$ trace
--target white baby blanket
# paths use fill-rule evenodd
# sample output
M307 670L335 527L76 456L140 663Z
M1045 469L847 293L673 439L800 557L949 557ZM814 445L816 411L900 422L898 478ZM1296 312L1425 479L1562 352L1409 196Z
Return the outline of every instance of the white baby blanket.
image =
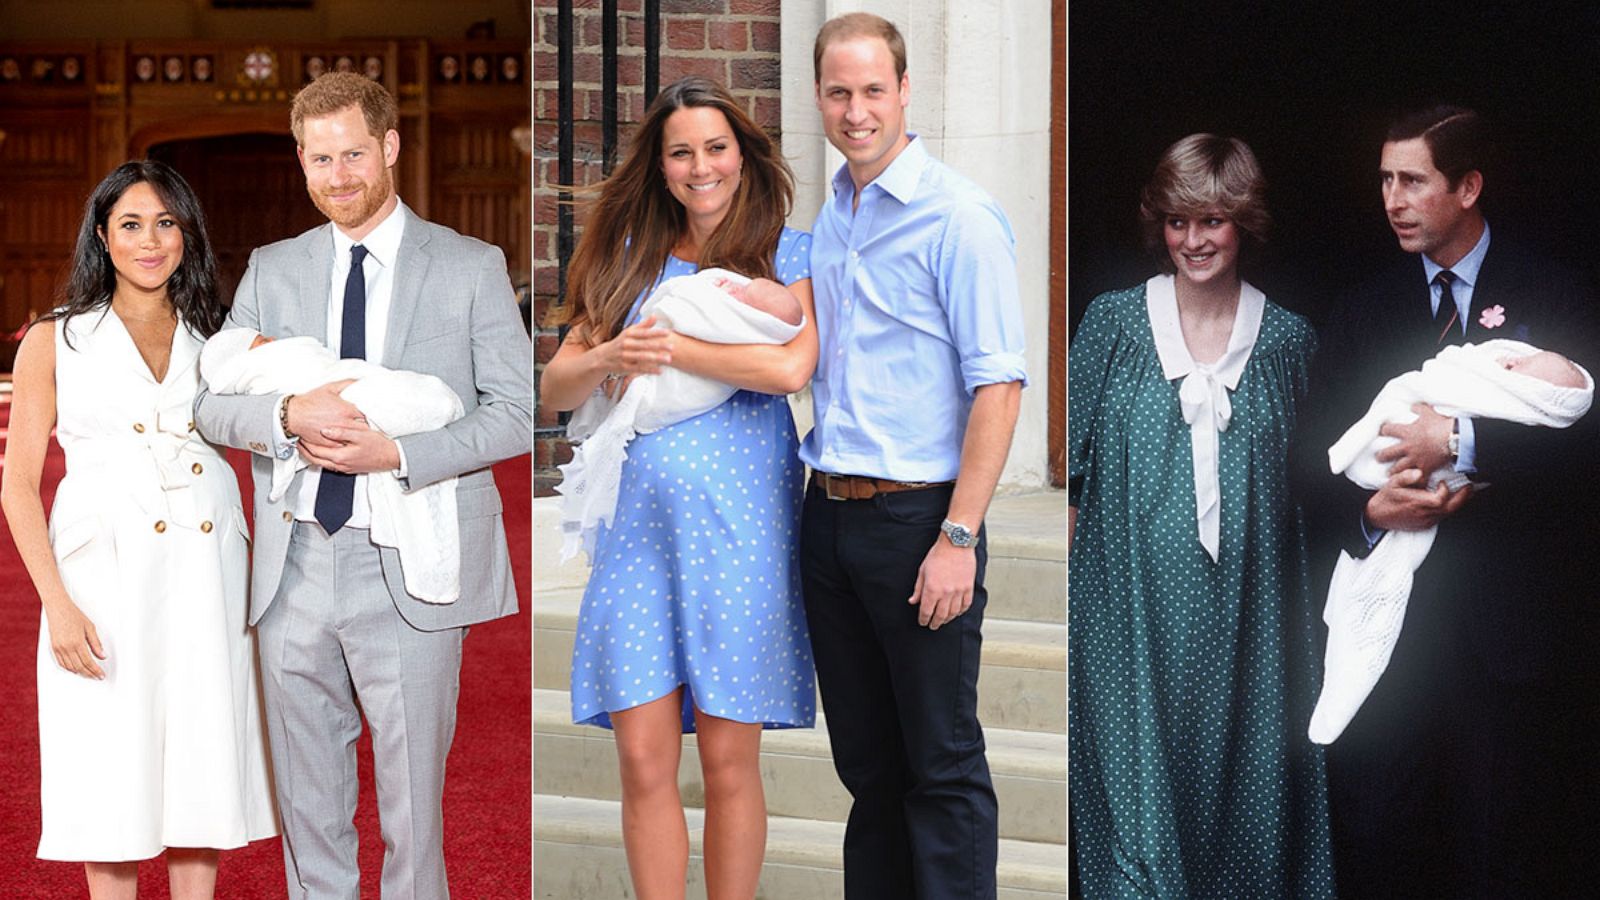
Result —
M1375 454L1399 440L1378 435L1385 422L1407 424L1416 420L1411 404L1425 402L1445 416L1497 419L1538 426L1567 428L1590 410L1595 382L1584 370L1585 388L1566 388L1504 369L1498 361L1504 357L1522 357L1538 352L1538 348L1512 340L1492 340L1479 345L1448 346L1419 369L1393 378L1380 391L1368 411L1328 451L1331 470L1370 490L1378 490L1389 478L1389 465L1378 461ZM1365 559L1356 560L1342 550L1332 578L1323 617L1329 628L1323 687L1309 727L1311 741L1328 744L1340 735L1383 674L1401 630L1415 572L1429 552L1438 528L1388 532ZM1466 482L1465 476L1448 467L1429 474L1429 487L1444 483L1456 490Z
M562 561L570 560L580 549L592 555L599 525L609 525L614 515L626 447L637 434L646 434L710 411L729 399L738 389L715 380L668 367L659 374L636 376L620 399L614 401L598 389L575 413L568 427L569 436L580 441L571 462L559 467L564 479L555 489L562 495ZM642 304L638 319L655 315L658 327L712 343L785 345L802 331L805 322L795 326L737 300L715 284L719 280L742 286L750 279L730 271L713 268L663 281Z
M392 370L362 359L342 359L311 337L281 338L251 350L248 346L258 333L249 329L229 329L212 336L201 351L201 371L210 391L219 394L251 394L304 393L329 382L356 379L340 395L360 410L371 427L391 438L436 429L463 416L463 403L453 390L437 377L409 371ZM393 472L374 472L366 479L373 543L398 550L407 593L429 603L453 603L460 595L459 526L456 503L457 478L452 477L407 493ZM274 461L270 498L282 499L296 472L310 465L298 455Z

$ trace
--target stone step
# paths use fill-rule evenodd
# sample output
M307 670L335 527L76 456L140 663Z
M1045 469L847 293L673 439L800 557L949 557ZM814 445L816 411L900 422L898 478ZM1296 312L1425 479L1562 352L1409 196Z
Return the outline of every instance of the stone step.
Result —
M984 583L990 599L987 614L1017 620L1062 624L1066 623L1066 608L1065 563L1022 558L1007 558L990 555Z
M615 900L634 897L622 845L620 805L614 801L535 794L534 801L534 896L540 900ZM757 900L843 900L841 851L844 828L842 823L769 816L766 854ZM998 870L999 900L1065 900L1067 887L1067 854L1065 845L1001 839ZM686 810L691 846L688 898L705 899L702 847L703 813L699 808Z
M532 565L534 595L536 600L544 590L581 586L587 581L588 566L582 554L564 564L561 560L562 534L560 524L560 496L533 498L531 523L533 556Z
M999 802L1001 837L1063 844L1066 839L1066 741L1063 735L985 728L986 753ZM534 690L535 793L617 800L622 796L612 737L605 729L571 724L570 699L563 691ZM836 777L831 758L825 719L819 714L816 729L767 730L763 733L761 765L769 814L795 818L844 821L848 813L850 797ZM680 792L685 805L703 806L704 791L694 735L687 735L679 773Z
M979 718L986 727L1065 734L1066 723L1066 625L992 618L984 622L983 660L979 677ZM564 691L570 688L570 664L582 588L572 587L537 591L534 604L534 688Z
M990 616L1025 621L1066 623L1065 519L1066 497L1062 491L1038 491L995 497L988 512L989 562L985 581L990 597ZM559 498L538 498L533 503L535 589L540 590L581 586L588 576L583 556L561 564L559 553L561 544Z
M989 559L985 580L990 605L988 615L1010 619L1066 624L1066 494L1062 491L1038 491L1022 494L997 496L992 502L986 518L989 540Z
M1067 497L1064 490L1032 490L1024 492L998 494L992 499L985 521L992 533L991 546L997 553L1013 557L1066 562L1065 534Z

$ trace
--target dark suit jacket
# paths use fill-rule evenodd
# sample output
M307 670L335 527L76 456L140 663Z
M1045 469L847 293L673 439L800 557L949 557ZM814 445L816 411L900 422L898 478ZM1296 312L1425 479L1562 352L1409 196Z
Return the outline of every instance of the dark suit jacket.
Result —
M1438 654L1450 671L1461 665L1491 682L1556 683L1592 677L1599 654L1593 646L1600 607L1600 561L1597 557L1600 410L1566 430L1475 420L1477 479L1491 483L1441 526L1434 547L1417 573L1395 666L1406 653ZM1314 572L1323 589L1340 547L1359 557L1367 548L1358 523L1369 493L1328 471L1326 448L1363 414L1386 380L1418 367L1440 349L1421 258L1408 254L1389 271L1360 287L1328 314L1312 382L1309 423L1301 443L1301 483L1313 525ZM1466 342L1511 338L1562 353L1592 372L1600 372L1594 294L1583 280L1494 232L1473 295ZM1502 306L1505 323L1490 329L1480 322L1483 310Z

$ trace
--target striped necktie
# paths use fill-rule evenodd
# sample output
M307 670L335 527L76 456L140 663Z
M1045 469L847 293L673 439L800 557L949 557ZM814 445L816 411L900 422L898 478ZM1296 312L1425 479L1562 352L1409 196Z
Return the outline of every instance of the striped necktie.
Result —
M1461 316L1453 294L1451 286L1456 277L1452 271L1446 269L1439 272L1433 280L1440 286L1440 299L1438 307L1434 313L1434 322L1437 326L1444 322L1435 344L1458 343L1461 336L1461 329L1457 327Z

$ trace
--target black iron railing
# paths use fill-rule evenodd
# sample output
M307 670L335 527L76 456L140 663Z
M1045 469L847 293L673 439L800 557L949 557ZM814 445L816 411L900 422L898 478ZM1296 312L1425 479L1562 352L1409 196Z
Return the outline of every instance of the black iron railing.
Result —
M558 181L561 189L575 185L576 149L575 143L576 117L574 102L574 51L578 42L574 31L573 0L561 0L557 9L558 84L557 96L558 158ZM610 175L616 160L619 124L618 54L621 18L616 0L602 0L601 168L603 174ZM658 91L660 62L659 50L661 34L660 0L646 0L643 7L644 43L644 103L647 107ZM558 193L557 216L558 302L566 302L567 267L576 243L575 225L571 191L562 189ZM565 429L564 424L540 428L535 431L553 433ZM564 325L560 330L561 337L565 337L566 329Z

